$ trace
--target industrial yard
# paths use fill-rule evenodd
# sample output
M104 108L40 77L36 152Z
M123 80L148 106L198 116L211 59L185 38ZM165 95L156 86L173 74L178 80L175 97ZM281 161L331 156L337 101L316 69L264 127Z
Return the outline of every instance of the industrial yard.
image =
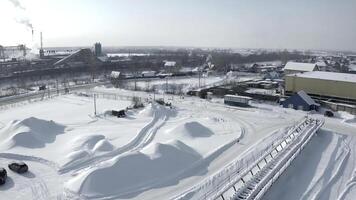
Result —
M0 14L2 28L0 32L0 200L252 200L356 200L356 55L355 42L356 28L352 20L356 18L354 1L327 2L315 1L237 1L222 0L218 2L201 0L187 1L140 0L98 1L80 0L74 1L38 0L5 0L0 2Z
M69 94L27 104L18 104L13 108L3 110L0 115L1 129L1 164L13 160L23 160L31 166L29 175L23 176L13 176L2 191L2 195L8 199L21 199L29 196L35 199L80 199L84 197L90 199L106 198L117 199L154 199L158 198L167 199L174 198L185 199L188 191L221 173L229 176L229 171L224 172L226 166L259 157L262 153L263 146L272 144L284 136L285 131L299 123L307 113L263 104L256 105L252 108L242 108L227 106L216 101L210 102L196 98L174 99L172 108L149 102L145 103L145 107L127 112L127 117L121 119L110 116L108 109L124 109L132 104L127 96L131 92L119 91L125 95L119 96L115 89L98 87L92 90L85 90L75 94ZM328 188L345 188L345 192L333 193L333 197L352 195L352 188L347 186L350 182L342 176L326 176L326 172L352 174L354 154L352 150L353 145L354 120L345 114L338 118L326 120L323 130L307 146L295 162L310 158L305 156L318 156L317 152L312 154L306 153L314 148L329 152L313 162L318 170L314 177L329 182ZM273 195L280 195L277 185L289 186L283 183L284 177L306 172L295 169L288 169L266 195L266 199L273 199ZM318 181L309 184L310 193L292 193L298 200L302 194L306 197L311 197L324 189L324 185L318 185ZM322 164L331 159L331 151L341 155L334 163L335 167ZM193 192L200 195L211 192L215 188L206 186ZM93 99L89 96L93 93L97 94L97 114L94 116ZM303 186L305 180L300 178L293 181L293 187L299 184ZM144 92L135 94L143 98L150 98L149 94ZM315 169L313 164L310 168L310 174ZM32 187L24 187L29 181ZM314 118L323 118L320 114ZM60 107L61 113L55 112Z

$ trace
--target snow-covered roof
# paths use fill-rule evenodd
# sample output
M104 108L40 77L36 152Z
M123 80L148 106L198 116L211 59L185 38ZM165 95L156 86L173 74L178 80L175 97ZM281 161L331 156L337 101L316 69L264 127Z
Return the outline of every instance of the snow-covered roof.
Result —
M176 63L175 61L165 61L165 62L164 66L167 67L173 67L177 64Z
M314 71L312 72L308 72L300 73L289 75L286 76L290 77L294 77L292 76L298 77L314 79L327 80L345 82L349 82L356 83L356 74L341 73L331 72L318 71Z
M312 105L320 105L316 103L305 91L302 90L297 93L307 104Z
M241 99L252 100L253 98L245 96L233 95L225 95L224 97L238 98Z
M351 71L355 72L356 70L356 64L351 64L348 66L349 70L350 71Z
M317 66L315 65L317 64L309 63L304 63L292 62L288 62L284 68L284 70L288 70L301 71L309 72L314 71Z
M76 56L81 50L78 50L73 53L63 58L55 63L54 64L54 65L58 65L63 63L72 58Z
M326 65L325 61L319 61L315 63L317 66L322 67L327 67L327 63Z
M119 78L121 73L122 72L116 71L112 71L110 75L112 78Z

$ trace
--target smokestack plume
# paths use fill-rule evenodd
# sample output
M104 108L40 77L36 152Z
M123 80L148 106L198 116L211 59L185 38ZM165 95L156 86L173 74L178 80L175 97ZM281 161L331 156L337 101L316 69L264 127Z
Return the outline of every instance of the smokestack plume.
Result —
M17 0L9 0L14 6L23 10L26 10L24 6L22 6L22 4Z
M29 19L25 19L27 18L23 19L16 19L16 22L24 25L28 28L33 31L33 26Z
M34 29L30 19L26 17L24 18L17 18L15 19L17 23L22 24L24 25L32 31L32 35L33 35ZM15 7L21 9L25 11L26 9L20 2L19 0L9 0L14 6Z

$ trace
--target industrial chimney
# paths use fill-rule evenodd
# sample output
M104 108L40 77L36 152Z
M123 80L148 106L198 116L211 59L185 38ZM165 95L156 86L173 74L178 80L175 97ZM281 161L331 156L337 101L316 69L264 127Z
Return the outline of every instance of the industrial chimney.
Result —
M44 58L43 42L42 32L40 32L40 42L41 48L40 46L39 54L41 59Z

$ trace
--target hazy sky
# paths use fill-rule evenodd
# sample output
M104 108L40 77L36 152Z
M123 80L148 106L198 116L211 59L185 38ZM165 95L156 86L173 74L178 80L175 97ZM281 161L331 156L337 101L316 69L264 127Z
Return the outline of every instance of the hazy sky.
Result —
M45 46L88 46L99 40L104 46L187 46L220 47L253 48L321 49L350 50L356 50L356 0L215 0L19 0L20 5L16 4L16 0L0 0L0 45L14 45L22 43L32 46L31 31L25 25L19 24L28 22L33 24L35 31L35 43L39 43L38 31L43 31Z

